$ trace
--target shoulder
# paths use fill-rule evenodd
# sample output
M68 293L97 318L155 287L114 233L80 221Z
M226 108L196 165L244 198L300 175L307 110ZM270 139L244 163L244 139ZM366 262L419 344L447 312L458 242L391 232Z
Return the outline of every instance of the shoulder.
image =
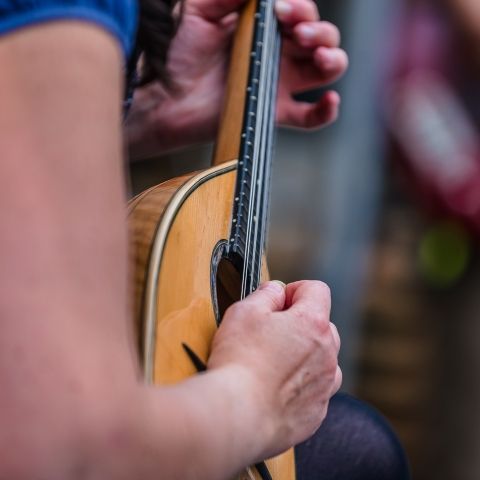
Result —
M30 0L0 0L0 36L13 31L47 21L64 20L75 20L91 22L105 29L119 41L126 57L130 54L134 44L137 22L137 0L40 0L36 1Z

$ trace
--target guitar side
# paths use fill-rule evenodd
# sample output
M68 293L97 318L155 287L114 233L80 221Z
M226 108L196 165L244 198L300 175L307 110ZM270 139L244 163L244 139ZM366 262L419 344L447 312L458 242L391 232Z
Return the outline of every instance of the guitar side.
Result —
M178 382L196 373L196 369L182 345L186 344L205 364L209 356L211 342L217 328L211 288L212 254L219 243L229 237L232 215L232 199L234 195L236 178L236 160L198 173L174 179L152 188L136 197L128 205L128 219L130 241L132 285L134 293L134 314L146 381L155 384L170 384ZM266 462L274 480L295 480L294 454L293 449L280 456ZM257 471L250 469L239 478L260 480ZM267 270L263 268L263 280L267 279Z

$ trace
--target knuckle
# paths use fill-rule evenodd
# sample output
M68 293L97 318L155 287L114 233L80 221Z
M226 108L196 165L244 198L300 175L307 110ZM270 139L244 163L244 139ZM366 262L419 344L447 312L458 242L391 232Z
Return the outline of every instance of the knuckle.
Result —
M322 424L327 415L328 409L328 401L323 401L322 403L321 401L320 408L319 417L321 421Z
M312 280L307 282L310 290L310 294L318 300L325 301L330 301L331 291L328 285L322 281L318 280Z
M319 281L318 291L318 295L319 299L328 311L329 312L330 311L331 303L331 292L330 288L326 283L320 282Z
M326 357L324 361L324 373L333 380L334 380L338 366L338 361L336 355L331 352Z
M337 355L340 350L341 346L341 339L337 329L335 325L331 323L330 322L330 326L332 341L333 345Z
M312 312L312 322L316 328L316 329L322 336L331 334L331 331L329 327L329 316L323 311L318 311L316 312Z
M270 304L277 303L279 298L279 294L277 290L266 289L262 291L263 295L266 298L262 298L260 303L263 305L267 306Z
M321 281L316 281L318 288L322 295L323 295L326 297L330 298L331 292L330 287L325 283Z
M343 380L343 373L340 367L341 366L337 366L335 382L335 392L339 390L342 384Z

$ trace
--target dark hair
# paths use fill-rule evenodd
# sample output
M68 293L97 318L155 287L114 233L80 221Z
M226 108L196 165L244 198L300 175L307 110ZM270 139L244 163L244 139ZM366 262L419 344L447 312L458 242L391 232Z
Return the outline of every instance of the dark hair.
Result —
M139 54L142 54L139 76L139 85L143 85L155 80L161 80L167 87L171 86L166 68L167 55L170 43L177 29L178 22L173 15L173 10L178 0L139 0L139 21L137 37L137 59Z

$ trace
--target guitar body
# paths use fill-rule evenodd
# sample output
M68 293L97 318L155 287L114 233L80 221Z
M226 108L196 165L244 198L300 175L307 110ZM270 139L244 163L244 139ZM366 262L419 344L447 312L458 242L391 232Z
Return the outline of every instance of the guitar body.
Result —
M128 222L130 231L134 300L134 315L146 381L158 385L167 385L179 382L205 369L211 349L212 339L228 306L253 292L268 276L264 253L269 209L270 167L273 155L275 111L280 59L280 35L273 7L273 0L247 0L239 19L232 50L223 109L212 168L165 182L137 196L129 203ZM295 480L295 452L291 449L282 455L245 469L236 480Z
M185 344L196 354L203 363L207 363L213 336L217 328L218 314L216 284L216 273L219 248L229 238L232 216L232 199L234 195L237 170L237 161L232 161L201 172L174 179L152 188L133 199L128 205L128 222L130 232L135 321L143 363L146 381L157 385L166 385L178 382L196 374L198 370L185 350ZM295 480L294 454L292 449L284 454L266 462L273 480ZM261 480L258 472L253 467L246 470L239 478ZM268 279L267 269L263 261L262 280Z

